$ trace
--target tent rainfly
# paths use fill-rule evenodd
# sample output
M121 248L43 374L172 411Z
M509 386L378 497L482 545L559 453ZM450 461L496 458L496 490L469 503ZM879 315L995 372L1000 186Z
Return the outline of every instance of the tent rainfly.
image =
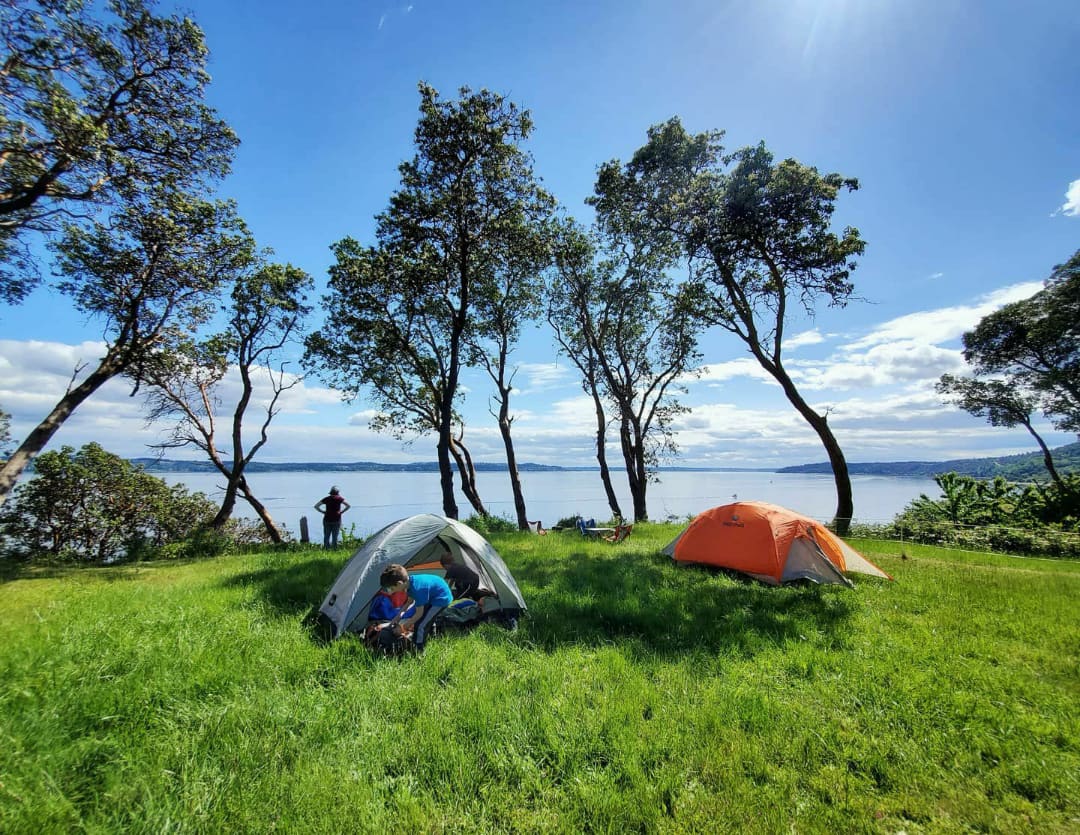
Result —
M761 502L737 502L707 510L697 516L663 551L678 563L709 565L737 571L773 585L800 579L821 583L840 583L851 586L843 572L858 572L886 579L892 578L857 552L818 521L779 506Z
M482 589L492 594L484 600L484 616L496 613L515 617L527 608L516 583L505 563L491 544L482 536L461 522L433 514L420 514L393 522L365 541L345 565L334 582L320 607L320 616L328 621L331 627L331 637L337 637L348 631L363 632L370 604L380 588L379 579L384 568L393 563L404 565L412 573L425 573L443 576L445 572L439 561L444 551L450 551L456 562L464 562L480 576Z

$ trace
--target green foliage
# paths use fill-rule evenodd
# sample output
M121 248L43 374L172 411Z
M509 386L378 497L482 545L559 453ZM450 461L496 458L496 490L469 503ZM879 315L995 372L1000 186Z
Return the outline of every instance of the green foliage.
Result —
M25 231L49 233L88 204L125 200L167 180L183 188L198 186L226 174L238 139L204 102L207 51L201 30L187 17L153 15L153 0L115 0L109 3L61 2L54 0L21 0L1 4L0 33L5 47L0 82L0 136L4 164L0 168L0 260L12 270L0 273L0 299L19 301L34 284L33 255L21 235Z
M349 557L346 552L267 553L193 563L40 571L24 569L0 582L0 792L0 830L7 832L581 832L1072 832L1080 812L1080 721L1076 713L1080 580L1077 564L958 553L926 546L856 545L897 581L859 580L856 590L814 587L771 588L695 568L678 568L657 552L679 528L642 524L620 549L567 536L496 535L494 543L515 575L531 608L514 633L492 625L433 639L422 657L377 660L352 638L319 644L303 623Z
M641 223L625 223L625 217L636 207L621 202L623 195L605 193L594 236L588 236L568 222L559 236L556 264L550 283L547 317L562 348L583 374L583 386L597 404L598 446L603 443L601 395L610 405L617 425L636 521L647 516L647 485L662 460L677 454L672 424L689 409L678 402L677 395L687 391L682 381L697 376L701 357L697 344L700 321L688 307L691 298L675 275L678 253L663 234ZM606 181L596 184L599 192Z
M228 330L197 340L189 336L154 354L139 367L141 377L151 384L146 397L150 421L170 420L174 423L169 440L157 445L164 450L192 446L201 451L227 480L226 491L214 525L221 526L231 517L238 494L243 495L263 518L270 538L280 542L280 534L244 479L245 470L260 449L268 442L268 427L280 410L278 403L281 394L299 383L299 377L286 378L284 362L277 363L280 350L297 339L304 317L311 311L305 300L313 284L310 275L294 266L269 263L251 253L250 263L237 258L230 303L222 310L228 317ZM231 457L226 446L217 436L217 426L223 424L221 384L230 368L236 369L241 385L234 405L224 407L231 413ZM257 424L257 433L243 430L248 410L260 380L266 411Z
M858 181L835 173L824 174L791 158L777 162L763 143L725 155L719 131L690 135L677 117L648 129L648 142L624 165L616 160L600 166L593 204L603 227L629 231L648 230L657 251L676 246L688 258L693 279L683 308L707 325L720 327L742 340L762 368L778 381L790 403L817 433L828 453L837 489L836 527L843 532L853 517L852 491L845 458L826 418L805 401L782 361L785 329L799 309L813 317L817 305L844 306L855 291L850 277L866 245L855 227L832 232L832 219L840 192L858 189Z
M976 549L1059 557L1080 558L1080 474L1066 476L1061 483L1046 486L1012 483L1000 476L988 481L954 473L947 473L934 477L943 494L936 500L924 494L912 502L893 522L890 533L906 540Z
M170 486L91 442L77 451L66 445L61 451L42 454L37 460L35 477L20 485L0 510L0 538L5 556L25 560L46 558L84 562L104 562L221 553L219 544L208 542L200 530L213 516L215 506L199 493L191 494L181 485ZM192 536L191 543L177 544Z
M974 329L963 335L964 358L972 367L976 378L1001 379L1001 384L1029 398L1034 398L1045 416L1052 419L1057 428L1067 431L1080 431L1080 249L1066 263L1055 267L1042 290L1029 298L1008 304L983 318Z
M142 195L111 215L109 221L67 226L63 238L51 244L61 278L56 289L72 298L78 311L103 321L107 346L104 357L76 384L72 386L0 469L0 500L7 496L23 469L46 445L75 409L109 380L123 374L140 381L153 353L176 345L210 318L223 281L248 260L253 242L231 202L202 200L164 185Z
M401 187L391 196L388 209L377 218L376 246L365 246L351 237L334 244L325 325L307 339L306 365L351 399L365 386L380 409L371 426L398 436L435 433L444 481L444 512L455 517L456 505L451 481L450 450L461 369L468 360L469 347L491 333L492 301L505 295L497 289L504 280L534 266L543 248L537 239L553 209L553 200L535 180L531 157L520 147L533 128L529 115L497 93L461 88L459 100L446 101L428 84L420 84L420 114L415 133L416 155L400 165ZM505 322L504 334L514 329Z
M504 517L492 515L485 515L474 514L464 520L464 524L486 537L496 533L507 533L519 531L517 523Z

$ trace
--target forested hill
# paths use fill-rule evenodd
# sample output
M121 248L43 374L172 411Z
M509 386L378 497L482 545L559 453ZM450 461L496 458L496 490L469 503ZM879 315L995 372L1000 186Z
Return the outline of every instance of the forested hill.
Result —
M982 478L989 478L1000 475L1011 481L1045 481L1049 479L1041 452L993 458L963 459L940 462L902 462L848 463L850 474L864 474L921 477L932 477L938 474L950 472ZM1060 474L1080 471L1080 442L1058 447L1052 451L1055 466ZM815 464L784 467L776 471L783 473L831 473L831 465L827 462Z

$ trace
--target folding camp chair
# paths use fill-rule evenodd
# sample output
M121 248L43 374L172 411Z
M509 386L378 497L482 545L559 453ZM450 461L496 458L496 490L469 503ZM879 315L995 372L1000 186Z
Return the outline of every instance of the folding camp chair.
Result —
M595 528L596 524L594 519L585 520L579 517L577 520L577 526L583 538L596 538L597 535L595 531L590 529Z
M612 543L618 543L623 541L629 537L633 528L633 523L629 524L618 524L614 532L610 535L604 537L605 540Z

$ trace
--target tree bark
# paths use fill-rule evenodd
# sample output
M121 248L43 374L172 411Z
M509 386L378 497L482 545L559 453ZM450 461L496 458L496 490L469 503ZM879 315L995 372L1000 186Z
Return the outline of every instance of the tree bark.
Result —
M632 502L635 522L646 521L648 517L646 500L647 486L647 473L644 460L644 454L639 432L634 432L634 428L630 421L624 418L621 423L620 432L620 437Z
M485 517L489 515L480 497L476 483L476 473L470 454L460 438L451 440L450 452L456 462L462 486L462 491L477 514Z
M606 457L606 418L601 400L594 389L593 396L597 422L596 447L596 455L600 470L600 474L609 506L614 518L623 519L616 494L614 490Z
M220 508L211 523L211 527L218 529L222 528L232 516L235 506L238 489L237 479L233 477L231 472L226 472L223 468L222 471L226 476L227 482L225 493Z
M276 544L281 544L283 540L275 522L264 505L258 500L248 486L245 478L241 476L238 483L239 490L243 495L245 499L262 521L266 530L272 541Z
M832 524L837 534L843 536L848 533L853 516L853 496L849 471L842 451L827 422L827 417L819 414L803 399L783 367L776 363L771 363L767 368L781 385L788 399L815 431L825 447L833 473L837 496L837 506Z
M443 510L446 517L452 519L458 519L458 509L454 492L454 485L453 470L450 460L451 455L450 451L452 438L449 423L444 419L440 428L437 452L443 500Z
M1025 427L1034 438L1042 451L1045 465L1055 485L1060 489L1064 487L1062 480L1056 469L1051 452L1047 445L1031 424L1030 422L1024 422Z
M529 529L526 506L521 484L511 432L511 422L509 418L509 406L504 398L500 409L499 426L504 445L518 526L520 531L525 531Z

